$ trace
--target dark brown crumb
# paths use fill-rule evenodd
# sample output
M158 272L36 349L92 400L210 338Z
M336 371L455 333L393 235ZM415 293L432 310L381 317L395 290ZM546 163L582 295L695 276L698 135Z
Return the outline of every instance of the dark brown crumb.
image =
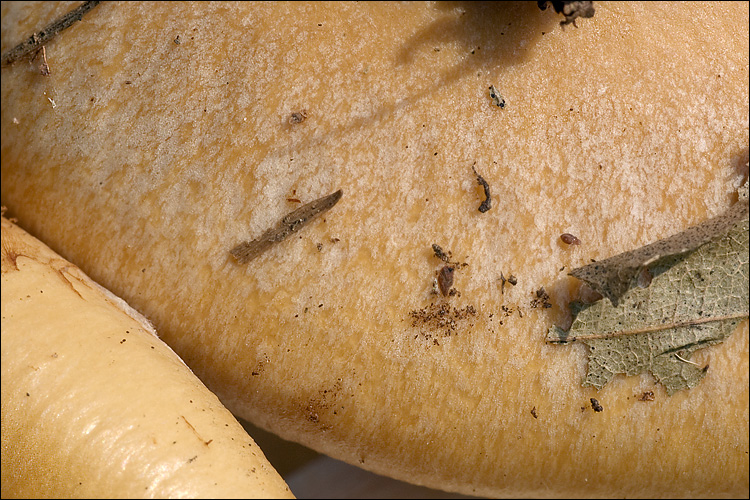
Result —
M453 285L454 275L454 267L449 266L445 264L440 270L438 274L438 285L441 292L443 296L447 296L451 290Z
M550 297L545 290L543 286L535 292L535 298L533 298L530 304L531 308L536 308L540 307L545 308L549 308L553 305L549 302Z
M289 119L289 123L292 124L296 124L301 123L307 119L307 111L308 110L305 109L295 112L292 113Z
M537 411L535 405L531 410L530 412L532 416L536 419L538 418L538 416Z
M590 398L591 405L592 409L596 412L600 412L603 411L603 408L596 398Z
M648 401L652 401L655 399L653 391L644 391L640 397L638 399L645 402Z

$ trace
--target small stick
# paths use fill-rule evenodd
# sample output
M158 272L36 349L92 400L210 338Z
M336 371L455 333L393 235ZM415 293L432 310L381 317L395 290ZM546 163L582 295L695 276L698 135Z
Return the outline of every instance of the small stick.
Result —
M239 244L230 251L240 265L250 261L264 252L274 244L282 241L291 234L298 231L316 216L332 208L342 197L342 189L331 194L315 200L306 204L284 216L276 225L268 229L257 239Z
M86 1L73 10L54 21L41 30L33 34L23 42L22 42L2 55L2 66L11 64L17 61L35 51L41 46L47 43L59 33L72 25L77 21L81 20L83 16L101 1Z

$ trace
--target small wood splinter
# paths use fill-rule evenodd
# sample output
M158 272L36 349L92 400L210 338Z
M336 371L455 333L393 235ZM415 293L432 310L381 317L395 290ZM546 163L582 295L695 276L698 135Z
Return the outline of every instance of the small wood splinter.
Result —
M487 212L491 207L491 200L490 187L488 183L476 170L474 165L472 165L472 169L477 179L477 183L483 188L485 196L485 200L481 204L478 209L482 213Z
M291 234L297 232L316 216L330 209L341 199L343 191L339 190L331 194L315 200L304 205L286 215L274 226L268 229L257 239L239 244L230 251L240 265L248 262L261 254L274 244L282 241Z

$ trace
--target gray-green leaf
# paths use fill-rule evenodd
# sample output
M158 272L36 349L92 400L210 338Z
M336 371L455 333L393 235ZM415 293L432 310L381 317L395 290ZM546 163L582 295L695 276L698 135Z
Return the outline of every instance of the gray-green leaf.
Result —
M747 196L740 193L740 200L726 213L669 238L597 263L574 270L570 274L587 282L612 301L600 300L591 305L571 304L574 320L569 332L553 326L548 333L547 341L553 343L585 342L590 348L588 372L583 384L601 389L617 372L632 375L648 370L666 387L668 394L698 385L707 370L690 361L691 354L699 349L722 342L748 314L749 244Z

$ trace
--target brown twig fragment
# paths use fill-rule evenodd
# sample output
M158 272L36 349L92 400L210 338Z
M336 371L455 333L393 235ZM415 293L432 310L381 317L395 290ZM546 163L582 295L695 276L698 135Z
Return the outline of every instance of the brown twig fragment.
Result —
M86 1L73 10L54 21L41 30L34 33L24 41L19 44L2 55L2 66L9 65L27 56L47 43L59 33L82 19L82 17L101 1Z
M478 185L482 186L484 191L485 196L485 200L479 206L478 210L483 213L488 211L491 207L491 199L490 188L488 182L478 173L472 164L472 169L477 179Z
M257 239L239 244L230 251L240 265L253 259L264 252L274 244L282 241L291 234L297 232L316 216L332 208L342 197L342 189L331 194L315 200L306 204L284 216L276 225L268 229Z

